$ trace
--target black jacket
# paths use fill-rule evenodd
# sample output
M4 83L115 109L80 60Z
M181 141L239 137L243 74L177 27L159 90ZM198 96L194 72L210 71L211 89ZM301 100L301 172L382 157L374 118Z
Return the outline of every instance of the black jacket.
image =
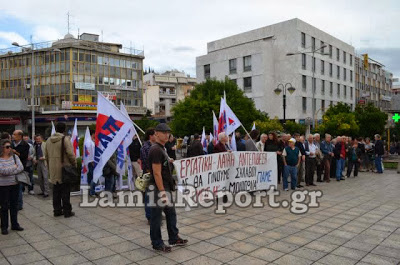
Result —
M301 154L302 155L306 155L304 146L303 145L300 141L296 141L295 146L300 150Z
M132 143L130 144L129 149L130 158L132 162L136 162L139 158L140 160L140 152L141 146L139 140L140 139L136 139L138 138L134 139Z
M204 152L203 147L200 141L201 140L194 140L190 146L189 148L188 157L192 157L204 155Z
M22 140L21 141L19 145L15 147L15 142L13 142L12 147L14 149L20 154L19 157L23 166L24 166L24 169L26 169L27 160L28 160L30 146L29 145L26 141Z
M340 157L342 146L345 143L339 142L341 143L336 143L335 145L334 152L334 156L336 159L340 159Z
M176 154L175 150L172 150L172 147L174 147L176 143L175 142L175 141L172 142L168 141L165 145L165 147L167 151L168 156L173 159L176 160Z
M381 140L377 140L375 143L375 155L380 155L380 156L384 155L384 149L383 142Z

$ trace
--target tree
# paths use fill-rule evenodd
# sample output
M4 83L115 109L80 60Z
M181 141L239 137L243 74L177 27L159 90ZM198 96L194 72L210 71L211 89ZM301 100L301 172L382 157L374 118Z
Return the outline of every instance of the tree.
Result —
M323 116L323 123L315 130L323 136L326 132L335 136L342 135L346 135L354 137L358 136L359 130L359 126L356 121L355 114L351 110L350 106L346 104L340 102L334 106L329 108Z
M209 80L201 84L197 84L195 88L190 94L190 96L181 101L174 106L172 110L173 114L173 118L171 125L174 134L178 136L190 135L196 133L201 133L203 127L204 125L206 131L211 132L212 130L213 123L212 112L213 110L218 117L219 114L220 102L225 90L227 99L227 103L242 123L247 128L251 128L253 121L258 120L264 121L269 118L256 109L253 101L245 96L244 92L238 88L236 84L228 79L223 80L225 81Z
M381 111L376 107L375 107L373 103L368 103L367 105L363 105L357 104L355 111L355 116L358 123L360 127L359 135L365 137L373 137L374 134L383 134L384 132L388 117L387 114Z
M136 125L140 127L142 130L146 131L147 129L156 127L159 123L158 121L150 119L146 116L143 116L140 120L136 120L134 121ZM137 130L138 132L140 131L138 130Z
M287 121L285 125L284 126L285 131L290 134L293 135L294 133L305 134L306 130L306 126L292 121Z
M263 121L259 120L257 120L255 121L256 127L261 133L268 133L272 131L283 131L283 127L278 118L274 118L276 119L268 119Z

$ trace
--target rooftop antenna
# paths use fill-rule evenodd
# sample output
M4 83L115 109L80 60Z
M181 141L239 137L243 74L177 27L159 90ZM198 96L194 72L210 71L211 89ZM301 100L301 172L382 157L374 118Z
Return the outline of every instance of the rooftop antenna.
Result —
M69 35L70 32L70 14L68 10L67 15L67 29Z

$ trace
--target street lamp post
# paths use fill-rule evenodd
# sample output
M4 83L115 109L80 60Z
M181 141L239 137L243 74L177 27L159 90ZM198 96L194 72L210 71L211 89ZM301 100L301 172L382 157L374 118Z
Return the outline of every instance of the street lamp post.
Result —
M315 97L316 83L314 87L315 72L316 68L316 62L312 70L312 110L313 124L313 128L315 128L315 118L314 120L315 114L316 106L314 106L314 99ZM313 49L312 51L304 52L304 51L292 53L287 53L286 56L291 56L301 54L312 54L312 64L313 64L315 57L315 53L317 53L323 55L330 55L330 53L320 53L316 52L326 47L328 46L326 45L322 45L321 47L317 49Z
M275 94L279 95L283 90L283 123L286 124L286 90L288 90L292 95L295 90L291 83L286 83L285 85L281 84L278 84L277 88L274 90ZM285 88L289 85L288 89ZM283 89L279 88L282 87Z
M30 47L31 45L31 79L30 83L31 95L31 111L32 109L31 115L32 115L31 119L32 133L32 138L30 139L34 140L35 134L35 101L34 103L35 95L35 90L34 77L35 69L34 50L34 45L32 41L31 41ZM12 45L17 47L24 48L16 42L13 42ZM54 52L60 52L62 51L56 48L51 50Z

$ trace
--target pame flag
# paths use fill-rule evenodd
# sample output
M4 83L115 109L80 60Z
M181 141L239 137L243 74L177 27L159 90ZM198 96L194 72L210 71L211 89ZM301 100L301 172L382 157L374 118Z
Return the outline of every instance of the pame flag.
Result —
M97 182L102 175L103 168L107 162L114 153L131 128L132 126L132 121L118 109L115 105L105 98L102 94L98 92L97 117L95 139L95 153L94 160L95 166L93 176L93 181Z
M222 132L226 132L227 130L227 118L225 108L225 100L222 98L221 97L220 109L218 125L218 134Z
M77 159L78 158L80 157L79 147L79 143L77 127L77 119L75 119L75 122L74 127L72 132L71 141L71 142L73 146L73 151Z
M224 111L226 118L226 123L227 123L225 132L229 135L234 132L237 128L241 126L241 122L240 121L224 100ZM221 101L222 103L222 100Z
M91 139L90 131L88 127L87 126L84 140L83 151L82 163L81 178L81 185L85 185L89 183L87 181L87 177L89 170L89 163L93 162L94 160L94 151L95 147L94 143Z

